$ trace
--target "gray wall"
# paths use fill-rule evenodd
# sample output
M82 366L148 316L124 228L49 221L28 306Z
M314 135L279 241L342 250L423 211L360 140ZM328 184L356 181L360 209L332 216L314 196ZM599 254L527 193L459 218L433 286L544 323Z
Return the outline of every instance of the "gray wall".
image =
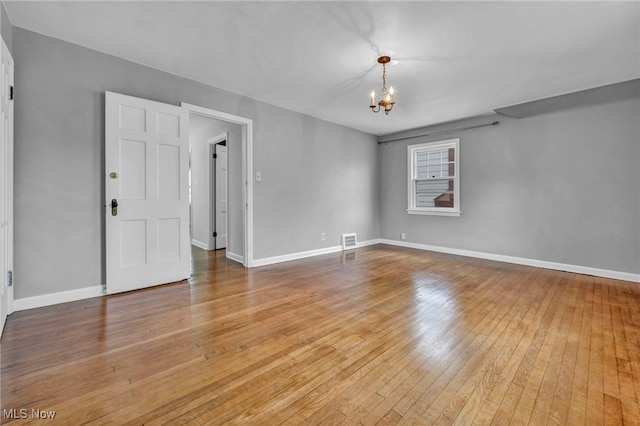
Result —
M373 136L286 110L22 29L13 27L13 53L16 65L15 140L15 295L17 299L104 284L103 246L104 164L104 91L112 91L176 105L182 101L254 120L254 168L263 173L263 181L254 187L254 255L256 259L337 245L340 232L358 232L360 240L379 238L378 199L376 180L376 144ZM321 241L320 232L327 232L327 241Z
M615 101L598 102L599 98L580 101L587 106L568 107L554 112L521 119L496 116L467 120L409 133L390 135L386 139L500 120L502 125L379 145L379 166L381 170L381 231L383 239L400 240L400 233L404 232L409 242L576 265L637 274L640 270L640 100L636 84L634 97L626 95ZM461 142L461 218L407 215L407 145L450 138L459 137Z
M192 239L209 246L211 232L211 191L210 186L216 179L209 174L209 145L208 140L228 131L227 150L228 209L227 238L227 251L241 257L244 257L244 236L242 210L242 160L241 156L242 148L242 129L240 125L210 118L210 123L191 136L191 148L192 160L191 164L192 180Z
M177 105L182 101L254 120L254 171L262 173L262 182L254 184L254 259L258 259L339 245L340 233L357 232L360 241L381 237L396 240L403 231L412 242L635 273L640 272L640 151L639 96L567 109L520 120L500 117L502 126L445 135L461 138L462 214L460 218L406 215L406 141L377 146L375 137L41 35L18 28L7 29L3 22L2 34L9 32L16 66L15 137L15 295L17 299L104 284L103 246L104 162L104 91L112 91ZM473 124L479 120L467 120L434 128ZM424 138L410 141L416 143L444 138Z
M357 232L359 242L379 237L377 172L376 167L376 137L364 137L356 130L347 129L305 116L295 122L290 122L286 118L289 113L283 109L262 109L257 121L259 128L264 129L271 139L279 143L271 145L256 144L254 171L262 173L262 182L254 182L256 212L255 239L262 243L255 257L260 258L284 254L281 245L288 247L288 252L298 252L340 245L341 233ZM327 240L321 242L321 235L324 231ZM284 127L277 124L289 122Z
M13 52L12 45L12 28L7 14L3 3L0 3L0 30L2 38L7 46L10 52Z

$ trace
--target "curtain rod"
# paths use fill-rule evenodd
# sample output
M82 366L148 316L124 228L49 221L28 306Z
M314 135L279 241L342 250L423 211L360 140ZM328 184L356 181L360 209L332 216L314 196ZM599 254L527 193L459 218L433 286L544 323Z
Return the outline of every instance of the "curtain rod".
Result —
M495 126L500 124L499 121L494 121L491 123L489 123L471 126L452 129L423 134L412 136L382 141L378 141L378 144L385 144L391 142L399 141L417 138L422 137L435 135L471 129L484 127L491 126Z

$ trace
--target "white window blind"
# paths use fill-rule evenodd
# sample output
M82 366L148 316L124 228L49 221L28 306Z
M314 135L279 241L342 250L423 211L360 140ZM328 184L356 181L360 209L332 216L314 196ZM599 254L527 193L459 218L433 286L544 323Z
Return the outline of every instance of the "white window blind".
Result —
M408 190L408 197L409 203L407 211L411 214L427 214L460 216L460 208L458 163L459 159L459 138L442 141L408 146L408 163L409 167Z

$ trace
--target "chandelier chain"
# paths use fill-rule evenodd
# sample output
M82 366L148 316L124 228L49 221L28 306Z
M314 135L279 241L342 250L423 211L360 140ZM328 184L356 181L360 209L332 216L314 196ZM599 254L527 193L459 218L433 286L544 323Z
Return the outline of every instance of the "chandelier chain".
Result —
M385 96L386 94L386 64L383 64L383 80L382 91L382 95Z

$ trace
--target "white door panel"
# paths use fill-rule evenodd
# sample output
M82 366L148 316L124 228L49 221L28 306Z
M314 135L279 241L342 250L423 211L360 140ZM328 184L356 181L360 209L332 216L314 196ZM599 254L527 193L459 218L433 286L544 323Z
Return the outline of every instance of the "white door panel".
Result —
M188 113L179 107L114 93L106 92L106 119L105 152L106 187L107 293L116 293L185 279L189 277L190 265L189 235L188 174ZM113 212L111 206L113 200L117 201L117 211Z
M13 127L13 102L10 98L10 91L13 84L13 60L3 40L0 55L0 166L0 336L3 329L7 315L12 312L13 294L13 288L9 280L9 274L13 267Z
M215 164L215 171L216 175L215 182L216 187L215 192L216 196L215 205L215 222L216 226L215 249L219 249L226 248L227 244L227 187L227 147L216 143L215 148L216 157Z

